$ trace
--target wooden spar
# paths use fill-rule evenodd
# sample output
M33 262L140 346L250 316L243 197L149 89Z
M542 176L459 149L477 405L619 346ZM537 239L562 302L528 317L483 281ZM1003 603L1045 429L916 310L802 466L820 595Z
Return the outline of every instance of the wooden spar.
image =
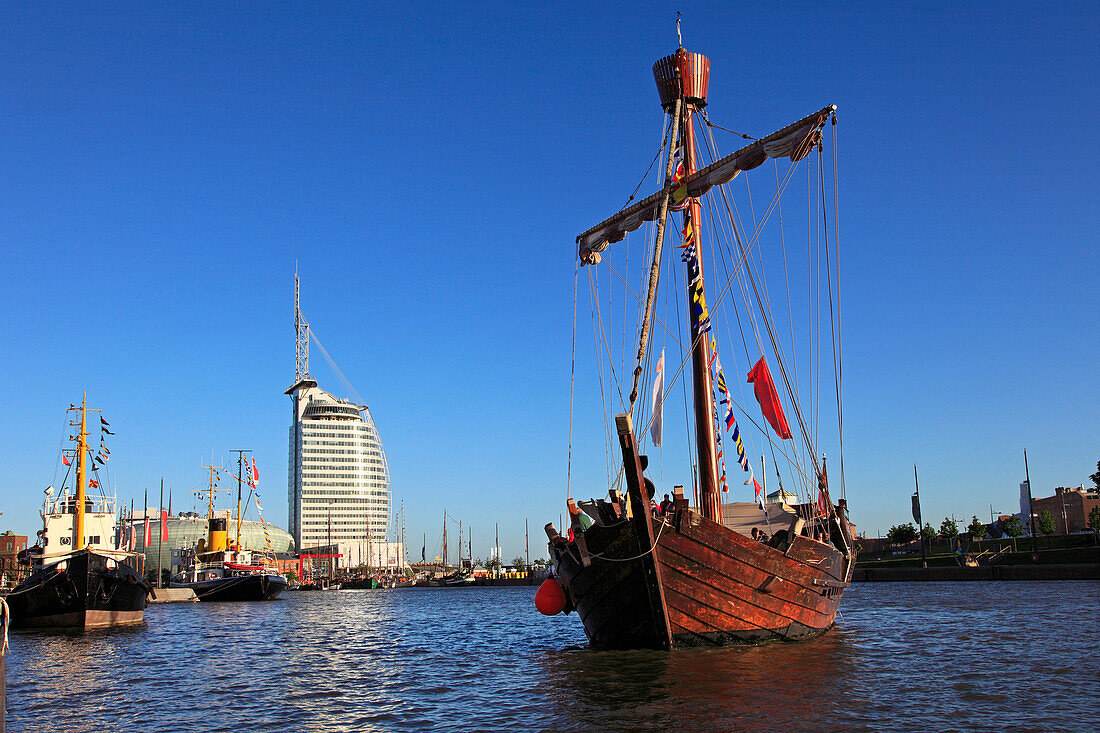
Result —
M624 476L628 491L628 501L632 510L631 520L638 540L641 565L645 574L649 611L656 625L663 630L663 638L659 640L662 647L667 648L671 645L671 633L668 621L664 590L656 555L656 544L650 508L651 498L648 494L641 462L629 414L616 416L616 426L623 458Z
M699 321L692 314L692 284L688 281L687 290L688 316L692 339L692 359L693 393L699 473L699 510L705 518L721 523L721 510L718 478L713 391L710 368L709 342L705 335L699 335ZM687 103L681 106L685 177L695 172L697 164L692 121L695 104ZM689 216L695 231L695 265L705 296L701 230L701 208L697 197L692 197L684 215L685 225ZM693 55L679 48L677 62L681 79L689 78L688 64ZM696 90L705 99L706 89ZM692 266L688 263L689 273Z
M664 185L664 194L661 199L657 221L656 239L649 277L645 307L641 329L636 365L633 376L633 384L630 396L629 412L633 417L633 407L637 397L639 379L643 372L643 365L647 351L652 311L660 274L661 260L668 209L668 204L671 193L670 185L673 173L676 144L679 135L681 99L677 97L672 116L672 125Z

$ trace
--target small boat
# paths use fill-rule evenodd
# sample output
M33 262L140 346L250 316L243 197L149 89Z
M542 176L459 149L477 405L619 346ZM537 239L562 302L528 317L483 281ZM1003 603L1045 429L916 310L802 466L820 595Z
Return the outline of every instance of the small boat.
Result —
M151 587L134 568L138 555L120 550L117 531L115 499L100 491L98 495L89 494L88 487L99 488L98 463L105 465L109 453L103 443L94 457L88 444L87 413L100 411L87 408L84 398L80 407L70 405L69 412L79 412L79 421L69 423L79 430L74 438L75 448L63 452L62 462L71 468L75 457L76 481L74 494L65 489L55 501L52 486L46 489L46 497L42 511L43 529L38 533L41 544L27 549L32 573L6 596L14 628L59 628L83 630L140 624ZM109 433L107 422L100 416L101 437ZM89 479L88 464L96 478Z
M171 580L170 587L192 589L199 601L263 601L275 599L287 588L288 582L279 571L273 558L263 553L243 549L240 539L241 517L241 457L239 457L237 527L236 540L228 540L228 516L214 516L214 497L217 491L215 476L216 467L209 466L208 507L208 533L191 552L188 566Z
M600 262L623 283L639 283L636 330L626 314L615 323L638 335L637 350L615 354L608 310L626 296L597 298L596 285L591 286L600 377L614 382L602 398L605 417L616 398L623 411L591 433L608 443L608 496L585 503L568 499L566 536L546 524L554 576L535 599L542 613L577 612L594 649L666 648L811 638L831 628L853 571L856 550L845 498L832 502L822 440L840 454L840 496L844 496L842 405L839 338L839 270L835 266L835 215L826 216L826 202L832 199L821 142L827 124L836 125L835 106L827 106L767 136L737 135L753 142L726 156L719 154L712 129L725 130L706 115L710 59L681 47L652 67L666 121L657 191L577 236L578 270L587 269L589 283L599 283ZM804 171L811 218L801 231L811 245L813 281L801 310L791 307L792 296L767 295L762 241L767 241L769 263L788 263L782 216L771 217L800 162L814 151L812 174ZM687 460L662 460L662 474L681 470L683 478L660 504L641 445L648 437L654 450L662 446L663 425L687 427L677 444ZM776 190L769 209L755 208L725 183L773 159L761 181ZM725 336L726 357L743 360L761 416L724 378L718 340ZM657 300L657 283L681 269L662 262L666 226L684 268L679 293ZM729 491L724 454L735 459L757 501L724 503L722 494ZM784 477L796 500L768 504L764 468L763 450L769 451L782 494ZM681 377L686 381L683 417L663 422L664 396ZM641 257L607 249L643 225L651 248ZM673 346L667 385L663 357L650 352L650 331ZM704 267L716 262L717 299L708 304ZM834 370L836 404L827 403L834 386L820 390L826 364ZM745 448L750 441L762 451L759 478ZM828 344L832 328L832 352L821 350L808 334ZM785 400L794 416L792 431L782 408ZM774 383L765 357L778 369ZM679 211L681 228L668 223ZM629 358L634 370L620 367Z

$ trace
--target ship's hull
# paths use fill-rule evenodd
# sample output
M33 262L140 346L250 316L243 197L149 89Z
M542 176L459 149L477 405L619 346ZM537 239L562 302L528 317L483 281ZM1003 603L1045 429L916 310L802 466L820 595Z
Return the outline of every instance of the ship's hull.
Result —
M622 519L607 526L596 524L583 533L583 548L575 541L550 546L555 569L581 619L591 646L598 649L660 648L805 639L822 633L833 625L844 588L848 586L851 562L832 545L799 536L783 550L767 546L701 516L685 506L677 509L663 521L653 521L652 530L657 540L655 550L648 551L651 543L642 539L649 529L642 521Z
M13 628L57 628L83 630L142 624L148 585L128 564L92 550L82 550L33 574L13 589L6 599L11 611Z
M200 601L222 602L231 601L264 601L274 599L287 588L287 581L283 576L274 574L251 574L246 575L223 577L194 582L172 582L171 587L191 588Z

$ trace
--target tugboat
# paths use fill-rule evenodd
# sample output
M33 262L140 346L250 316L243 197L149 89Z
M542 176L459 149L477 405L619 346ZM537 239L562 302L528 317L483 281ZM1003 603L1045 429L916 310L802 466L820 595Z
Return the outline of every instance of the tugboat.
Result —
M231 543L228 539L228 517L214 514L215 475L216 467L207 465L210 472L208 495L208 535L200 540L190 555L188 568L173 578L170 586L176 588L191 588L200 601L261 601L274 599L287 588L287 580L279 571L272 559L262 553L243 549L240 539L241 515L240 495L241 491L241 468L239 464L238 479L238 516L236 538Z
M41 542L27 551L33 573L6 596L14 628L58 628L83 630L140 624L151 587L134 568L136 554L118 550L115 498L88 494L87 487L98 488L99 484L96 462L105 465L109 453L101 441L100 450L93 459L88 442L87 413L100 411L87 408L85 397L80 407L70 405L69 412L79 412L80 420L69 423L80 430L74 438L75 448L63 452L62 462L71 468L74 457L76 465L75 496L65 488L57 499L53 499L53 487L48 487L42 511L43 529L38 533ZM111 434L101 415L101 434ZM88 463L98 478L88 480Z

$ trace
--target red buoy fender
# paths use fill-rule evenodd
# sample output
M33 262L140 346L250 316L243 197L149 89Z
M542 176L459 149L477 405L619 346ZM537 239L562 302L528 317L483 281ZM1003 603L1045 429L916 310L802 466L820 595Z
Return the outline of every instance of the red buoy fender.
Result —
M551 616L562 612L566 605L566 597L564 589L556 579L548 577L539 588L535 597L535 604L538 611L544 615Z

